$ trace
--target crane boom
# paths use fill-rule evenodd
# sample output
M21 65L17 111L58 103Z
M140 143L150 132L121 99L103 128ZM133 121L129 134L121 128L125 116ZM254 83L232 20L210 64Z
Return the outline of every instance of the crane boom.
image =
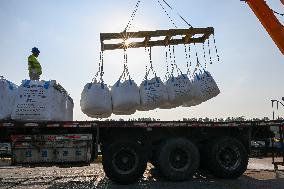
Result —
M284 28L283 26L266 3L265 0L245 0L258 18L269 34L284 56ZM282 0L281 0L282 4L284 1Z

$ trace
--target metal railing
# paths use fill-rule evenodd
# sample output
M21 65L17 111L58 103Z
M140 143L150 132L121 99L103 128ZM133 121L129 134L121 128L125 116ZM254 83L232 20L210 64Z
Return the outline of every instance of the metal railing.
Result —
M283 139L284 133L284 125L280 125L282 126L278 126L279 141L279 143L275 137L271 139L273 151L272 152L272 161L275 170L278 170L278 166L280 165L284 166L284 143ZM275 109L276 107L276 111L279 112L280 107L284 108L284 104L281 101L277 100L271 100L273 112L273 120L275 120ZM276 158L277 154L281 154L281 157L282 161L276 161ZM283 118L278 115L277 118L277 120L279 120ZM284 101L284 97L282 97L282 101ZM275 144L279 144L277 145L275 147ZM275 108L275 104L276 102L276 106Z

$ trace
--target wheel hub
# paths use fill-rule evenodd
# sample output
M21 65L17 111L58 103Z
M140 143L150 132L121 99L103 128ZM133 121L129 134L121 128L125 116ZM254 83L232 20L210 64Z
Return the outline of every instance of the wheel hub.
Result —
M113 160L113 164L117 171L121 174L128 174L132 172L136 167L138 163L138 159L137 155L133 150L129 149L121 149L121 150L117 152L114 156Z
M170 154L169 159L170 164L172 167L173 168L177 170L181 170L185 169L189 166L190 162L190 158L189 154L188 154L182 149L177 149L173 150Z
M232 170L237 168L239 166L240 162L240 153L238 149L239 148L228 147L224 147L220 149L218 154L217 155L217 159L221 166L228 170Z

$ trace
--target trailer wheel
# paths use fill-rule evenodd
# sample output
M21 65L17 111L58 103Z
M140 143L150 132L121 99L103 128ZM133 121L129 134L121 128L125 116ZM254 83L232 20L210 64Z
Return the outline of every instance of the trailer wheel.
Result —
M207 164L209 171L215 176L221 178L236 178L240 176L246 171L248 162L248 155L247 151L244 146L241 142L233 138L229 137L225 137L215 141L208 149L207 154L208 159Z
M147 165L147 155L144 151L141 145L133 141L118 141L105 146L103 153L102 162L105 173L108 178L117 183L122 184L129 184L138 181L142 177Z
M199 152L197 148L193 143L186 139L182 138L178 138L174 139L171 139L167 141L163 144L158 152L158 160L159 168L163 176L169 180L174 181L181 181L189 179L196 171L199 166L200 159Z

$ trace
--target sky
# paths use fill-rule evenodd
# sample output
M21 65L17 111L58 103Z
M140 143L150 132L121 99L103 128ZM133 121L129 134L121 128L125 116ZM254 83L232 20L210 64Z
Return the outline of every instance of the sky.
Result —
M100 46L100 33L115 32L123 31L136 4L136 0L50 0L46 1L40 0L0 0L0 75L20 86L22 79L28 79L27 58L30 54L31 48L35 46L39 48L41 52L39 60L43 68L42 80L56 80L69 92L75 103L74 120L92 120L81 112L80 105L80 96L85 84L91 81L98 69ZM111 119L126 119L148 117L164 120L179 120L183 118L221 118L243 116L247 118L253 118L272 117L271 99L281 99L284 94L284 79L283 75L284 65L283 56L260 23L247 4L238 0L167 0L193 27L214 27L216 42L220 57L220 62L216 60L216 55L212 53L214 63L206 68L213 76L221 91L220 95L196 107L184 108L177 108L169 110L156 110L144 112L137 112L130 116L112 116ZM142 0L133 24L131 31L170 29L174 27L156 0ZM104 82L110 86L117 81L123 69L123 52L119 50L104 52ZM139 86L145 75L145 66L150 64L148 58L143 48L128 51L128 62L130 74ZM165 47L155 47L152 52L154 68L158 75L163 79L166 73L165 54ZM176 61L180 69L185 72L187 59L185 58L183 46L176 48ZM284 7L279 0L266 0L270 7L279 12L284 12ZM167 9L179 29L189 27L178 17L176 13ZM279 18L283 24L284 19ZM284 114L280 110L279 115ZM199 52L200 46L196 50Z

